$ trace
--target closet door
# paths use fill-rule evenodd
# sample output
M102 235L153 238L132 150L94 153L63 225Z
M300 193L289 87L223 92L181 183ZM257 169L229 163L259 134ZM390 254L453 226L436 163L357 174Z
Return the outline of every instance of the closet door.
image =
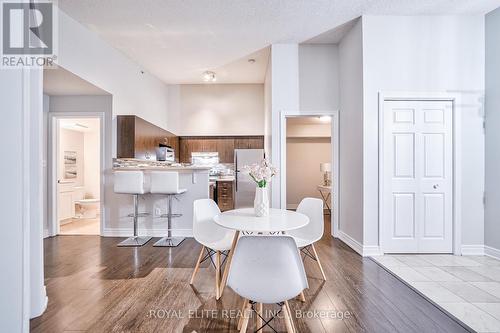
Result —
M453 205L453 134L452 103L447 101L387 101L384 103L383 164L384 170L382 182L384 191L383 196L384 222L384 251L388 253L452 253Z

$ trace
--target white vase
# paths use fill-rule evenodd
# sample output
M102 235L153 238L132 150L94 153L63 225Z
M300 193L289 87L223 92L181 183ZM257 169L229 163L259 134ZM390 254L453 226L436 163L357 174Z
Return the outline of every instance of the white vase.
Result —
M254 206L255 214L257 217L268 216L269 214L269 201L267 187L262 188L258 187L257 186L255 195Z

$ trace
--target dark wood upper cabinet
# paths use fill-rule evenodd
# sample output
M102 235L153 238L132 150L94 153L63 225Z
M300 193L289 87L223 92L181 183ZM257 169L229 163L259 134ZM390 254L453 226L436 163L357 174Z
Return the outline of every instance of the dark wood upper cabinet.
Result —
M119 115L117 118L117 158L144 158L145 154L149 154L153 160L156 154L155 149L162 143L171 146L175 151L176 160L179 160L179 137L170 132L163 129L137 116Z
M155 157L155 149L161 143L165 143L173 148L175 151L176 160L182 163L191 163L191 152L219 152L220 163L234 163L234 149L264 149L264 136L193 136L179 137L136 116L126 115L119 115L117 118L117 158L138 158L143 159L146 154L150 155L153 160Z
M218 152L220 161L222 163L234 163L234 149L264 149L264 136L214 136L198 137L190 136L188 137L180 137L180 162L187 163L191 163L191 152Z

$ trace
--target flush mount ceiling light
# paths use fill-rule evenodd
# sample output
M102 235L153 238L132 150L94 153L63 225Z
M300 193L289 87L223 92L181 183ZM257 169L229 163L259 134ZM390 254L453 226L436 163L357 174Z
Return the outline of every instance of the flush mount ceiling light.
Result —
M257 61L255 59L251 58L252 59L248 59L248 62L251 64L255 63Z
M216 80L216 73L211 71L205 71L203 74L203 80L206 82L215 82Z
M329 122L331 119L331 117L329 116L320 116L319 119L321 122Z
M75 130L80 130L80 131L88 129L90 127L77 123L61 123L61 127L66 129Z

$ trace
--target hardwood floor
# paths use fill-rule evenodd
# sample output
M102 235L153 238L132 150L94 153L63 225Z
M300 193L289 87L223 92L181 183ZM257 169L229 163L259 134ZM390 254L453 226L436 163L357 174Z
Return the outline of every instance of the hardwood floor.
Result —
M119 248L115 246L121 239L93 236L59 236L45 240L45 274L49 303L45 314L31 321L31 331L52 333L76 331L105 332L237 332L238 315L242 305L241 299L227 287L220 301L215 301L215 272L206 262L202 264L193 286L189 286L189 280L201 247L192 239L187 239L177 248L153 248L154 239L142 248ZM289 302L298 332L461 332L466 330L456 322L406 286L370 259L361 257L340 241L333 239L326 230L325 237L316 246L328 281L323 281L317 265L307 258L305 263L310 287L305 293L306 303L295 300ZM283 319L277 319L273 325L280 333L286 330ZM263 312L277 310L277 306L265 306ZM255 320L250 320L249 332L255 328ZM333 317L346 316L343 320Z

